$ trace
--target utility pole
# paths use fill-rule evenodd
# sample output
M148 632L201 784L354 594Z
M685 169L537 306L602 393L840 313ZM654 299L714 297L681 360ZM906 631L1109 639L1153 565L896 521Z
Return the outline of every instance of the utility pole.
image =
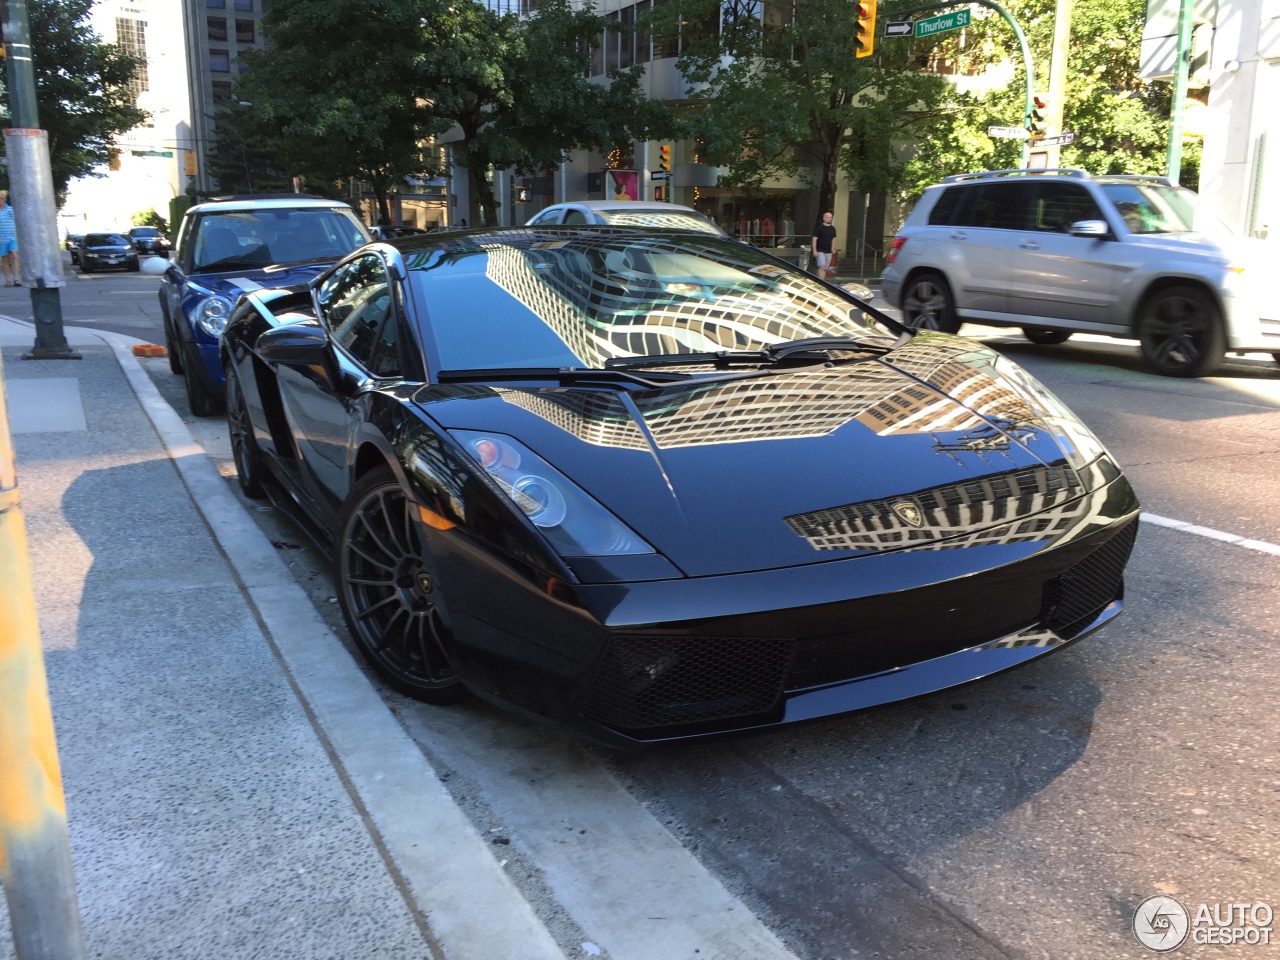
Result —
M1192 32L1194 13L1194 0L1181 0L1174 69L1166 175L1175 184L1179 182L1182 150L1184 112L1192 52Z
M1073 8L1073 0L1056 0L1055 24L1049 75L1048 135L1053 136L1063 133L1063 119L1067 82L1067 66ZM1046 148L1048 168L1060 168L1061 146L1056 144Z
M36 339L32 351L23 359L80 359L80 355L69 348L64 334L59 290L65 283L58 239L56 207L51 173L47 132L38 128L38 114L26 0L5 0L3 29L11 126L4 130L11 200L15 214L21 282L29 289L36 329Z

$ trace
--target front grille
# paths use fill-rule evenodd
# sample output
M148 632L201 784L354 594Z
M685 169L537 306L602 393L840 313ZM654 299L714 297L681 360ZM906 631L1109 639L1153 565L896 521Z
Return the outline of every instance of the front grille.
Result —
M592 682L583 713L592 719L620 730L648 730L765 714L777 706L792 659L794 643L791 639L628 635L614 635Z
M1060 636L1069 639L1086 626L1120 593L1123 581L1123 571L1135 541L1138 524L1135 520L1092 553L1046 583L1043 601L1043 624Z

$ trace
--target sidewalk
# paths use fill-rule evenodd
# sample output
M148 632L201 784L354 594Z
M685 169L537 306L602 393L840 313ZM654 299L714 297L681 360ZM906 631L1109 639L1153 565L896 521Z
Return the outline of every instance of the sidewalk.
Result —
M22 361L35 340L32 325L0 316L5 386L62 770L87 955L106 960L280 958L439 958L539 960L564 956L425 761L174 412L129 353L129 338L68 327L68 339L84 359ZM0 907L0 959L14 957L6 910Z

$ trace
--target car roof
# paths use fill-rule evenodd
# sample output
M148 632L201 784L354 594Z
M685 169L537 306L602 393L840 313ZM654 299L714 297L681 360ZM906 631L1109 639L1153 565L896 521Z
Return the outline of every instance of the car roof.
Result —
M586 200L582 201L567 201L551 205L547 209L572 206L595 211L634 210L649 211L670 211L699 213L692 208L682 205L662 202L627 200Z
M350 209L350 205L342 201L317 198L301 198L294 195L285 194L272 198L213 200L194 205L188 209L188 214L199 212L244 211L268 209L331 208L343 208Z

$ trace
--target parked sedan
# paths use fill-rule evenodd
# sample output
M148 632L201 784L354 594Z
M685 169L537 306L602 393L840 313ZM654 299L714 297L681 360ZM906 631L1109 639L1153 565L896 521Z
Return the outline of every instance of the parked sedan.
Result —
M84 234L75 234L67 233L65 241L65 248L69 254L72 265L79 265L78 249L84 238Z
M1119 467L1086 426L1028 374L990 349L938 331L911 332L847 294L756 249L699 231L597 227L510 229L434 235L363 247L305 286L248 292L238 303L221 341L232 448L242 491L284 505L335 557L338 596L355 644L394 688L433 704L455 701L467 690L617 746L793 722L882 704L961 684L1035 659L1090 634L1122 611L1123 573L1138 527L1138 501Z
M135 247L140 254L146 254L163 257L167 256L170 248L168 239L157 227L143 226L130 228L129 236Z
M663 227L686 230L691 229L722 236L727 235L715 222L692 208L676 204L660 202L606 200L608 201L579 201L556 204L543 209L529 220L529 225L559 225L607 224L620 226Z
M86 274L106 268L116 268L132 271L139 271L139 259L136 249L127 235L120 233L90 233L85 235L76 252L76 256L81 273Z

